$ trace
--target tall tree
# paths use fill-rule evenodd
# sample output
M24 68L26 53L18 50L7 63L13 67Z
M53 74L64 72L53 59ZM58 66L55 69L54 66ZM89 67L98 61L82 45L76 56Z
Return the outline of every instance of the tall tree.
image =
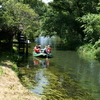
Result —
M2 4L4 7L4 9L2 15L3 22L1 24L1 28L0 33L2 37L0 37L0 39L5 39L6 41L10 41L12 36L17 33L18 33L19 30L23 32L23 33L27 35L26 36L28 39L30 35L33 36L34 36L34 35L38 28L39 27L38 16L33 9L31 9L28 5L21 3L16 0L9 0L5 2L2 2Z
M39 0L18 0L18 2L20 2L24 4L29 4L31 8L32 8L36 7Z
M84 40L85 37L84 28L80 28L82 25L82 23L77 20L78 17L82 17L82 16L87 14L90 13L98 13L96 9L97 5L99 1L99 0L73 0L75 1L71 0L54 0L54 2L49 3L50 7L51 7L51 11L49 13L49 9L47 12L47 16L45 13L46 17L45 15L43 22L43 27L46 31L50 32L54 32L54 30L57 34L58 35L62 38L62 40L66 41L66 44L72 45L73 43L74 47L76 43L76 46L79 45L80 42Z
M17 26L15 27L20 28L20 24L22 26L24 34L25 33L28 37L28 35L30 32L34 32L35 29L36 31L38 24L38 15L34 12L35 11L28 6L28 5L20 3L14 0L10 0L8 1L4 3L3 3L5 11L4 10L3 18L5 19L4 24L6 24L11 27L12 26Z

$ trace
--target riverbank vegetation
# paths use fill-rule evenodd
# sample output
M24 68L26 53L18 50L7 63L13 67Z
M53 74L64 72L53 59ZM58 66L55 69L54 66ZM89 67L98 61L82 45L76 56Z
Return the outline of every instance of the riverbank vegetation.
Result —
M16 34L20 33L20 32L26 35L26 39L30 39L33 40L38 36L52 36L56 35L60 37L61 39L61 43L64 44L65 48L65 49L76 50L81 46L85 44L85 46L83 47L81 47L81 49L86 47L86 48L89 47L88 45L95 47L95 45L99 40L100 42L100 15L100 1L98 0L94 1L96 0L89 1L91 0L75 0L77 1L69 0L70 1L55 0L51 2L48 4L46 4L40 0L0 0L0 6L1 4L0 11L1 9L0 16L1 14L0 21L0 32L2 35L2 37L0 37L1 43L11 43L12 38L13 40L13 35L15 39ZM98 56L95 58L100 58L99 50L99 46L93 49L95 49L95 56ZM6 46L1 46L0 49L4 47ZM11 47L11 44L7 46ZM86 46L86 44L88 44L87 47ZM81 52L80 48L78 51L80 50L80 52Z
M77 50L77 48L79 52L84 51L84 55L85 54L87 53L87 55L91 53L91 55L95 55L92 57L98 59L100 58L99 48L99 44L100 38L99 40L100 34L100 30L99 32L100 27L100 23L99 23L100 18L99 14L100 10L100 1L98 0L97 1L93 0L92 1L86 0L82 1L84 0L79 1L81 0L74 1L72 0L67 1L57 0L52 1L54 2L49 3L49 8L47 8L47 13L44 14L42 19L42 23L41 28L42 26L42 30L44 33L44 35L55 35L55 34L61 38L63 44L66 46L65 49L76 50ZM79 47L82 49L78 49ZM87 51L87 48L88 49L88 53ZM91 47L91 50L89 50L90 49ZM88 7L89 5L89 9ZM83 45L85 46L82 46ZM82 50L83 48L83 51Z
M91 92L92 91L94 93L98 92L100 90L96 90L93 88L92 90L88 88L83 85L81 85L82 80L78 80L74 78L77 77L69 72L63 73L61 73L56 67L58 66L51 66L47 68L38 68L34 66L35 67L28 67L30 68L23 67L25 68L20 68L20 77L21 81L25 87L29 88L28 89L32 88L30 89L38 93L40 93L37 91L35 91L35 89L41 91L41 88L39 87L43 87L44 88L44 92L40 92L42 94L40 95L45 95L46 99L47 100L95 100L95 98ZM43 78L42 80L42 84L40 81L41 81L41 78ZM44 81L45 84L43 84ZM72 71L71 69L70 71ZM80 77L80 74L79 75Z
M34 41L35 38L39 36L59 36L61 40L61 45L64 45L66 50L78 50L78 52L84 56L89 56L94 58L100 60L100 1L98 0L54 0L54 1L47 4L43 3L42 0L0 0L0 54L4 55L2 51L12 51L13 47L12 48L13 40L14 39L18 39L18 34L21 33L25 34L25 38ZM17 60L18 62L19 56L9 56L7 55L8 59L10 57ZM12 69L16 71L18 70L15 64L13 64ZM9 62L5 56L2 61L7 61L8 64ZM1 68L0 67L0 71L1 75L3 73L3 69ZM5 63L1 61L1 65L5 65Z
M1 90L0 95L0 100L14 100L12 99L17 100L29 100L27 99L31 100L35 99L33 100L41 100L41 97L40 97L35 94L31 92L27 89L24 87L23 86L20 82L19 78L18 77L18 69L17 65L15 61L16 57L15 59L15 54L13 57L13 54L9 53L3 53L1 57L0 55L0 92ZM18 57L16 61L19 59Z
M79 47L78 51L80 55L81 55L85 58L87 58L92 59L90 58L95 59L100 61L100 40L96 42L95 43L94 45L89 43L90 44L86 44L84 45Z

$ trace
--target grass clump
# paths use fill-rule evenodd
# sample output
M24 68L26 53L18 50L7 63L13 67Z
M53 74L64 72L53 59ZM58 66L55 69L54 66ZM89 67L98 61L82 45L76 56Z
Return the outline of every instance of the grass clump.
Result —
M3 69L0 67L0 77L3 74ZM0 65L1 66L1 65Z
M89 44L85 44L85 45L79 47L78 52L85 58L96 59L100 61L100 40L97 41L97 43L96 41L94 45L90 43Z
M19 79L18 76L18 69L17 64L18 63L14 62L19 60L17 55L10 53L5 52L4 54L3 52L1 57L0 55L0 92L1 90L0 96L0 100L41 100L42 97L40 97L35 94L31 92L27 89L21 84ZM26 81L28 80L26 79L25 79Z
M0 64L1 66L5 66L12 69L13 71L18 72L17 61L19 61L21 58L19 55L8 52L3 52L1 56L0 57Z

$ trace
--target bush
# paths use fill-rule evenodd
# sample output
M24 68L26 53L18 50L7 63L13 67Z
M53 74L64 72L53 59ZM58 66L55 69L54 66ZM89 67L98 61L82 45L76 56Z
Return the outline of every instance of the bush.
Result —
M93 47L96 49L99 47L100 47L100 39L96 42L95 43Z
M100 46L95 52L96 59L100 60Z
M79 54L83 56L83 57L87 59L87 58L90 59L92 58L93 60L95 56L95 49L92 44L86 44L82 46L78 49Z

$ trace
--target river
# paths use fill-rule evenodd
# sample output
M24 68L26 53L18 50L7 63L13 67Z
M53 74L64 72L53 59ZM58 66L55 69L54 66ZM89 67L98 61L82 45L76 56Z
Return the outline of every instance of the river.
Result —
M60 43L55 37L48 38L50 37L40 37L36 39L36 43L33 43L29 44L29 53L27 57L24 57L22 61L18 63L19 69L19 77L23 85L33 92L40 95L45 94L48 99L46 100L99 100L100 98L100 63L97 61L91 59L91 60L84 59L81 57L79 55L76 51L73 51L65 50L59 46L59 42ZM33 57L33 49L37 42L38 45L39 43L43 47L46 45L50 45L52 46L52 50L53 58L48 59L44 58L39 58Z

